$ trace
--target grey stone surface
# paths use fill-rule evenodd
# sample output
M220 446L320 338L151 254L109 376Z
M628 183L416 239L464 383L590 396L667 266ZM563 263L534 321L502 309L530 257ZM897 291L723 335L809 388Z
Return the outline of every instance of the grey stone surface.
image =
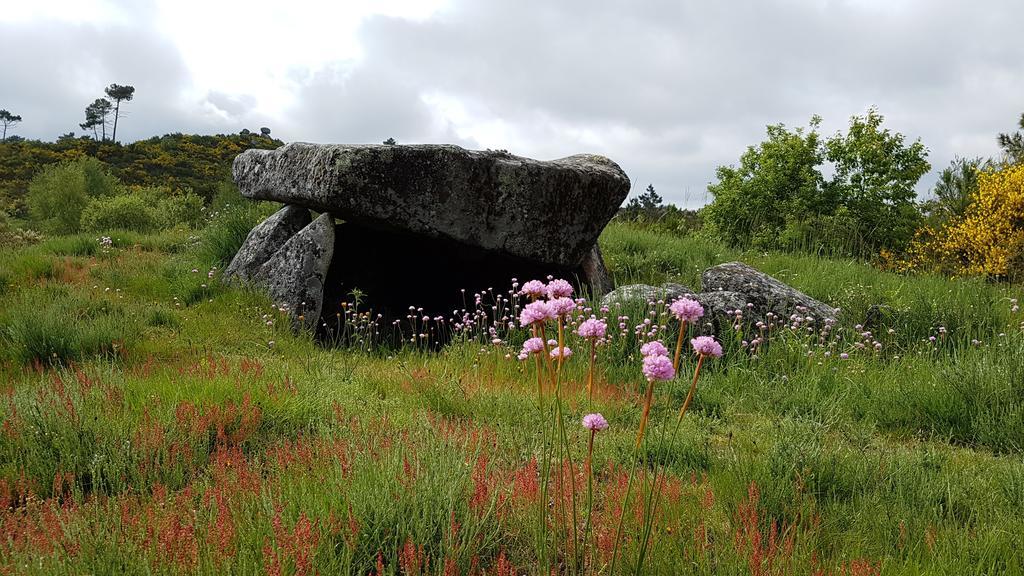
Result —
M614 289L614 283L606 267L598 245L596 243L584 258L581 267L584 282L590 290L590 297L594 299L600 298L609 293Z
M771 312L778 316L787 317L801 308L802 315L809 315L820 321L829 318L836 319L839 311L741 262L731 262L709 268L702 273L702 293L726 291L741 294L744 300L743 304L752 303L754 312L758 317Z
M754 321L763 320L763 316L754 311L749 311L746 306L749 301L744 294L736 292L721 290L723 291L704 292L696 294L692 298L700 303L705 308L705 314L701 321L706 322L721 319L732 321L736 309L743 310L744 320Z
M329 214L323 214L287 240L253 276L252 282L266 289L274 304L287 310L295 325L314 330L319 321L324 298L324 284L334 251L335 237L333 217Z
M667 283L660 286L656 286L644 284L636 284L620 286L605 296L601 301L602 305L611 307L616 304L625 305L635 304L644 305L648 302L662 300L670 302L684 296L689 296L693 294L691 290L681 284Z
M599 155L577 155L553 161L539 161L494 151L472 151L449 145L325 145L293 143L274 150L246 150L235 159L232 172L242 194L248 198L298 204L366 225L449 239L543 263L571 267L580 266L630 190L630 180L617 164Z
M247 282L271 256L290 238L311 222L311 217L308 209L293 205L286 205L250 231L240 249L224 272L224 280Z

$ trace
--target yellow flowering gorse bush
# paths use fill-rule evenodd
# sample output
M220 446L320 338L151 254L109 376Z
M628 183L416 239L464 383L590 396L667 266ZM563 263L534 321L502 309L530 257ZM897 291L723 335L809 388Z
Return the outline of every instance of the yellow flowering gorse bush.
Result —
M939 267L958 274L1004 277L1010 274L1015 261L1024 254L1024 163L994 171L985 171L979 174L977 191L963 218L957 220L940 230L925 229L920 231L909 252L904 268L917 269Z

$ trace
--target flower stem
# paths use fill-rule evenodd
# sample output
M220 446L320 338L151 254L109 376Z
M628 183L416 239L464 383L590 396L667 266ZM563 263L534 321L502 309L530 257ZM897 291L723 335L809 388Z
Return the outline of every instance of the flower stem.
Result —
M638 432L636 443L636 448L638 449L642 442L646 427L652 402L653 396L654 380L649 380L648 386L646 391L643 410Z
M681 323L674 356L673 365L676 374L678 374L679 365L680 361L683 342L687 327L687 322L683 319Z
M592 403L593 382L593 378L596 359L596 348L594 339L590 339L590 361L588 373L587 387L588 393L588 408L591 401Z
M680 412L679 417L680 421L685 414L695 394L699 374L705 355L701 353L698 358L698 362L695 370L693 379L688 393Z

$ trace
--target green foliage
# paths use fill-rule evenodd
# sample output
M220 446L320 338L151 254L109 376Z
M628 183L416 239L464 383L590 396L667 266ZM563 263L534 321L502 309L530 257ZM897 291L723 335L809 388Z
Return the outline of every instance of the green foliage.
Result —
M1000 133L997 138L997 142L1003 150L1004 158L1005 163L1014 164L1024 163L1024 114L1021 114L1018 124L1020 130L1012 133Z
M0 109L0 124L2 124L2 135L0 135L0 142L3 142L7 140L7 132L9 127L22 121L22 116L13 114L5 109Z
M52 233L76 233L80 228L80 216L90 200L114 195L118 188L118 180L109 173L103 163L93 158L82 158L46 167L33 178L29 186L28 201L31 216L35 223L45 231Z
M81 217L81 227L83 231L100 232L115 230L131 231L143 233L153 231L159 227L156 210L141 196L134 194L121 194L112 197L97 199L90 202L82 212Z
M100 356L110 358L118 358L138 336L137 322L124 308L110 298L99 296L83 296L62 288L45 287L21 292L0 316L0 338L7 352L19 363L64 364Z
M883 249L902 249L912 238L921 217L915 204L914 185L930 167L926 160L927 151L919 141L905 146L903 135L880 128L884 118L871 108L865 116L852 116L848 132L823 139L817 133L821 118L813 117L807 130L800 128L790 131L781 124L767 127L768 140L747 149L737 166L722 166L717 171L718 182L708 187L715 199L701 212L711 231L732 247L777 248L802 247L813 251L870 257ZM819 168L827 160L833 166L833 177L827 181ZM820 237L814 231L825 230Z
M823 179L819 169L823 156L822 142L817 131L821 119L813 117L808 131L801 128L790 131L782 124L767 126L768 139L757 146L750 146L740 159L740 167L722 166L717 169L718 182L708 187L715 200L702 210L702 216L713 232L731 246L752 246L762 248L774 246L789 220L805 218L835 212L836 201L823 187Z
M865 116L852 116L846 135L838 134L825 141L826 159L833 164L835 174L825 187L830 190L829 196L837 198L855 221L865 244L866 254L873 254L883 249L901 251L910 242L921 220L915 201L916 195L914 185L932 168L926 159L929 152L919 140L905 146L904 135L880 128L884 118L872 107Z
M24 217L28 214L25 202L29 182L41 167L86 156L97 158L108 166L111 173L127 185L163 186L176 190L191 190L201 198L208 201L215 195L222 182L230 179L231 162L240 152L252 148L272 149L281 146L283 142L259 134L203 135L171 134L123 145L111 142L96 141L91 138L62 138L55 142L26 141L15 143L8 141L0 154L0 208L17 217Z
M968 159L959 157L951 161L950 165L942 170L936 183L932 190L934 198L922 203L922 210L927 219L927 224L934 228L938 228L963 216L972 200L972 196L978 191L978 175L983 163L981 158Z
M625 207L621 208L615 216L615 220L629 222L636 226L660 230L684 236L698 230L701 224L697 212L680 208L672 204L664 205L662 197L655 191L653 185L649 185L644 193L631 199Z
M273 204L264 202L258 203L243 199L234 185L225 185L212 203L209 211L211 215L209 222L202 232L199 253L202 263L212 266L223 266L230 262L239 249L252 228L272 213L275 208Z

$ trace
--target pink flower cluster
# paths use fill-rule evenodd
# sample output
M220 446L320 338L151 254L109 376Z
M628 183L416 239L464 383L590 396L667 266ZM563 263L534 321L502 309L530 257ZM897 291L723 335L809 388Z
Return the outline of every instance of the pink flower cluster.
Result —
M556 317L553 310L548 302L538 300L530 303L523 307L520 317L520 323L524 327L539 323L543 323Z
M721 357L723 353L722 345L711 336L700 336L691 340L691 344L695 352L699 355L704 356Z
M583 427L594 432L606 430L609 426L609 424L605 418L599 413L594 413L592 414L588 414L583 417L582 422Z
M577 334L581 337L594 340L604 338L607 330L607 325L605 321L594 318L590 318L581 323L577 330Z
M544 348L544 343L542 339L537 337L533 337L525 341L522 349L518 356L519 360L524 360L532 354L541 353Z
M659 341L651 341L642 345L640 349L641 353L644 357L657 356L667 356L668 352L667 348Z
M649 382L671 380L675 375L675 371L671 359L664 355L650 355L644 357L643 362L642 372Z
M670 312L679 320L687 322L695 322L704 316L704 309L699 302L686 298L680 298L669 305Z

